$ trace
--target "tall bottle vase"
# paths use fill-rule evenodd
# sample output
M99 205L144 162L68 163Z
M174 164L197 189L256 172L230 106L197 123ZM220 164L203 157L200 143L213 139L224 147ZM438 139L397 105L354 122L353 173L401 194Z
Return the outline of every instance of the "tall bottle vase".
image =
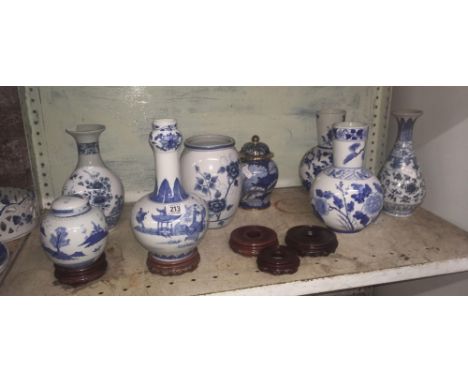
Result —
M105 131L105 126L96 124L87 124L85 125L79 125L73 130L66 130L76 141L78 152L78 162L75 169L63 186L63 195L69 196L78 195L86 198L91 206L98 207L104 215L109 229L114 228L119 220L124 204L124 189L121 181L118 176L111 171L104 163L100 155L99 140L100 135Z

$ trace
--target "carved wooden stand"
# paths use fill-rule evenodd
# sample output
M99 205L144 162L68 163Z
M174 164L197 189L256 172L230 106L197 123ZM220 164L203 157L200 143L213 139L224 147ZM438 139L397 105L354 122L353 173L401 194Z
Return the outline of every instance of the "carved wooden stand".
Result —
M165 276L169 276L178 275L195 270L200 262L200 257L197 247L192 251L192 255L190 257L177 262L165 262L158 260L149 253L147 259L147 267L151 273L159 274Z
M55 277L60 283L69 285L74 286L78 286L89 282L97 279L102 276L105 272L107 268L107 263L105 253L103 253L95 262L90 265L86 267L80 268L68 268L57 265L55 265Z

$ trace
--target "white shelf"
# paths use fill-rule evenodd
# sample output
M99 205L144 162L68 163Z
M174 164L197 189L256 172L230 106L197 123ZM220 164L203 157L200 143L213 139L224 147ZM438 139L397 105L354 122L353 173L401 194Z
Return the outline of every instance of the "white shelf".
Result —
M230 251L228 240L232 230L246 224L260 224L274 229L283 243L286 231L292 226L306 224L321 224L313 215L309 206L307 193L300 188L275 189L272 207L266 210L239 210L231 224L219 230L209 230L199 246L202 261L196 271L178 276L168 277L151 274L146 268L146 252L135 240L129 224L130 205L126 206L120 223L111 234L106 252L109 265L107 273L100 279L78 288L60 285L54 280L53 267L40 246L38 228L31 234L0 289L0 295L189 295L212 294L239 295L297 295L327 292L464 271L468 271L468 233L422 209L418 209L411 218L397 218L382 214L374 224L357 234L338 234L339 245L335 254L319 258L301 258L301 265L297 273L291 275L275 276L257 271L256 258L247 258Z

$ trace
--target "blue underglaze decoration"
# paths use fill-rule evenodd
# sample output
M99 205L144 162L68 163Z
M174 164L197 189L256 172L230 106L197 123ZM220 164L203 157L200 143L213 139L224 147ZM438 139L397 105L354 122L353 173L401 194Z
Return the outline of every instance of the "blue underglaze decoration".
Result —
M346 168L330 167L323 170L324 173L336 179L351 180L364 180L368 179L373 176L372 172L365 168Z
M257 160L244 163L251 175L250 177L245 177L243 184L243 191L240 206L243 208L265 208L269 207L271 194L278 180L278 168L272 160Z
M421 205L426 193L425 183L413 148L412 139L412 133L415 120L410 118L398 118L399 132L398 138L386 162L379 173L379 179L382 184L384 191L384 210L395 215L406 216L411 214L417 206Z
M19 214L15 214L4 217L11 225L11 223L15 226L22 226L31 223L34 215L27 213L23 213ZM0 207L0 217L6 209L12 206L16 205L20 205L28 199L27 197L20 199L13 197L13 199L10 199L10 196L6 194L0 195L0 202L3 206ZM0 230L5 232L8 228L7 225L3 221L0 225Z
M177 215L168 214L166 205L164 208L156 208L156 213L151 213L140 208L136 214L136 218L138 225L133 228L140 232L152 235L157 235L165 237L180 236L185 236L185 241L196 241L205 228L205 224L206 212L204 207L195 204L185 206L185 212ZM157 222L157 227L153 228L145 227L144 220L149 213L152 220Z
M364 144L358 143L354 143L350 145L349 144L348 149L350 152L345 158L343 161L343 165L347 164L348 163L352 160L360 155L362 160L364 156Z
M367 128L344 128L334 127L333 129L332 127L333 135L334 139L346 141L362 141L366 140L367 136Z
M178 178L174 182L173 188L171 188L167 179L164 179L160 186L156 185L154 192L150 194L150 199L158 203L171 203L180 202L188 198L188 194L184 190Z
M325 169L329 167L333 164L333 154L332 149L324 147L316 146L307 152L304 156L301 162L301 167L307 168L302 173L301 180L304 187L309 190L314 179ZM329 130L330 135L332 130Z
M89 143L78 143L77 145L79 154L88 155L94 154L98 154L99 152L99 146L98 142L93 142Z
M157 148L163 151L173 151L178 149L182 142L182 136L180 132L176 129L175 125L171 126L167 126L163 128L158 128L153 130L150 135L150 142Z
M195 183L193 190L200 191L212 199L208 201L209 219L210 222L216 222L220 225L224 224L225 219L221 220L220 217L222 212L231 210L234 204L226 204L227 197L232 187L238 187L239 185L240 166L239 161L231 161L228 165L222 166L215 172L219 175L213 175L201 171L199 167L195 164L195 170L197 174ZM223 194L218 188L219 180L219 176L227 176L228 186Z
M86 238L84 242L79 245L81 246L85 246L85 248L87 248L93 245L94 245L106 237L108 234L107 230L106 230L98 224L92 222L93 226L93 229L90 235Z
M383 199L382 190L379 184L375 182L372 183L374 190L369 184L351 183L349 187L345 186L343 181L339 181L336 185L336 192L326 191L315 189L314 208L321 217L327 215L330 211L334 210L338 213L338 217L344 228L343 232L354 232L367 225L376 218L383 206Z
M55 230L55 234L52 234L49 238L49 242L54 249L44 246L43 247L50 255L60 260L71 260L78 257L84 257L85 255L82 251L77 251L71 254L68 254L62 251L62 248L67 247L70 243L70 239L68 239L68 233L65 227L57 227Z

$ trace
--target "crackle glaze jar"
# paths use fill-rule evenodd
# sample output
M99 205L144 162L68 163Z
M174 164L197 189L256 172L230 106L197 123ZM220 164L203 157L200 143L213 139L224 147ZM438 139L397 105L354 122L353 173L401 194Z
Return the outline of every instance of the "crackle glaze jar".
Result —
M322 109L316 113L316 123L317 129L318 145L314 147L305 153L300 163L299 170L299 176L304 187L309 191L313 181L324 168L330 167L333 163L332 134L331 128L334 123L343 122L345 121L346 111L339 109Z
M333 137L333 165L323 170L314 181L310 190L311 204L327 226L338 232L349 233L360 231L374 221L378 216L383 206L383 192L380 182L370 171L363 167L364 151L367 138L368 126L357 122L342 122L334 124L332 129Z
M419 110L399 110L392 113L396 119L398 124L398 137L386 162L380 171L379 178L382 184L384 192L384 205L383 210L388 214L399 217L410 216L418 206L422 203L426 193L425 183L413 147L413 142L412 138L415 121L424 113Z
M153 122L152 130L149 136L149 142L153 150L155 162L156 178L154 191L144 196L134 204L131 214L131 226L138 242L149 251L149 256L161 267L171 267L199 256L196 250L197 245L207 230L207 211L205 203L197 196L188 194L185 190L180 179L180 165L177 151L182 142L182 136L177 127L176 119L158 119ZM192 268L183 268L183 271L192 270ZM163 273L161 269L156 273ZM197 261L193 266L199 265Z
M270 205L271 194L278 180L278 169L274 161L272 160L273 154L265 143L262 143L257 135L253 135L251 142L244 144L240 152L241 164L242 173L244 177L240 207L247 209L255 208L260 209L268 208Z
M61 196L52 203L51 210L43 219L40 226L40 236L43 249L46 251L50 259L57 265L68 268L81 268L89 266L97 260L103 252L107 243L108 233L108 227L104 216L100 209L90 206L87 200L77 196Z
M77 144L78 154L78 163L75 169L63 187L63 195L79 195L88 199L91 206L100 208L106 219L109 229L112 229L117 223L121 214L124 202L124 190L121 180L110 170L105 165L100 155L99 142L99 136L105 130L105 126L96 124L87 124L85 125L78 125L75 130L66 130L75 140Z
M208 228L220 228L228 224L237 210L241 196L242 186L242 179L240 172L239 154L235 148L235 140L227 135L195 135L185 140L181 161L182 179L184 188L190 193L197 195L207 202L208 210Z

